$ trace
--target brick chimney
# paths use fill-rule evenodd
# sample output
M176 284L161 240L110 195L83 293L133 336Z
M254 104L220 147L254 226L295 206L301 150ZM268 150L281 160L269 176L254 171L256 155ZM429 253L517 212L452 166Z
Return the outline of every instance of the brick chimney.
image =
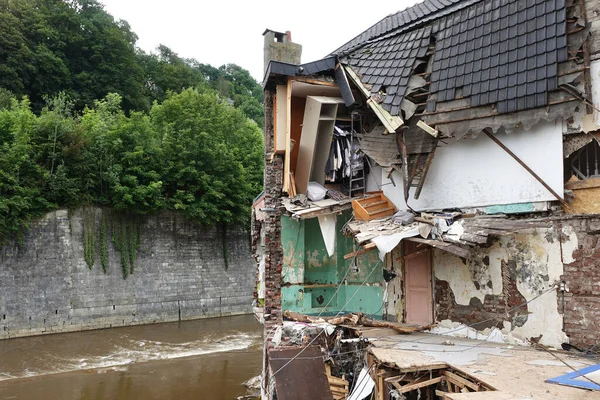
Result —
M265 73L270 60L274 60L297 65L301 63L302 45L292 42L290 30L284 33L266 29L263 34L264 38L264 71Z

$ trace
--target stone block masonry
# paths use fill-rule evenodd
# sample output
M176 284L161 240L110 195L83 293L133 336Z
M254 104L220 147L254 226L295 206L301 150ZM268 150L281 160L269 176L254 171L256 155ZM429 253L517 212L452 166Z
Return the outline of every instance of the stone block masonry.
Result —
M167 213L142 219L140 241L136 257L134 273L123 280L120 255L108 238L108 271L104 273L101 266L99 245L96 249L96 263L90 271L84 259L83 232L83 213L79 210L70 216L66 210L59 210L48 214L41 220L32 224L21 245L7 243L0 250L0 339L59 332L65 332L251 313L256 266L251 257L249 235L244 229L230 227L226 230L227 264L223 247L224 237L222 228L198 226L175 213ZM93 209L95 215L101 215L101 209Z

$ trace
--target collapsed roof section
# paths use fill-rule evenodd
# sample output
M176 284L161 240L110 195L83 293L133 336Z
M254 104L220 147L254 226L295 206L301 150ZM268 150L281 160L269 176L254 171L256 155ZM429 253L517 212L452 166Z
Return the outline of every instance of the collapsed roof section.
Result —
M341 63L349 66L372 95L379 98L382 107L393 116L402 117L405 123L414 115L447 136L461 137L468 133L476 135L484 128L512 130L519 127L529 128L542 119L553 120L566 114L571 115L586 91L582 82L586 26L578 1L552 0L494 0L490 1L426 1L386 18L333 53L338 56ZM534 115L518 114L500 121L492 120L495 116L543 107ZM415 78L421 78L420 87L415 85Z

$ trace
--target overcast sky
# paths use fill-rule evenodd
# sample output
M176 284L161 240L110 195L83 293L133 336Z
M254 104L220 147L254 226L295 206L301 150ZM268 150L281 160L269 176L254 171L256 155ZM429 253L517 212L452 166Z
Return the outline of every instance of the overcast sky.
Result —
M262 81L263 65L263 33L266 28L283 32L289 29L292 33L292 40L303 45L302 62L314 61L323 57L386 16L414 4L418 0L374 0L370 1L342 0L267 1L251 0L213 0L209 1L187 0L99 0L115 18L127 20L139 38L138 46L147 52L152 51L160 44L164 44L184 58L194 58L203 63L207 63L217 67L227 63L235 63L248 70L257 81Z

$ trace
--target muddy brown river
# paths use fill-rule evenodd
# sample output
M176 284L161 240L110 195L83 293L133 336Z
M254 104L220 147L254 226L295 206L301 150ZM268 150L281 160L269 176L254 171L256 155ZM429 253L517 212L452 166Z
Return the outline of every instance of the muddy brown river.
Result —
M0 400L131 400L135 399L156 400L180 399L227 400L250 394L242 383L259 374L261 369L262 326L250 315L120 328L5 340L0 341Z

